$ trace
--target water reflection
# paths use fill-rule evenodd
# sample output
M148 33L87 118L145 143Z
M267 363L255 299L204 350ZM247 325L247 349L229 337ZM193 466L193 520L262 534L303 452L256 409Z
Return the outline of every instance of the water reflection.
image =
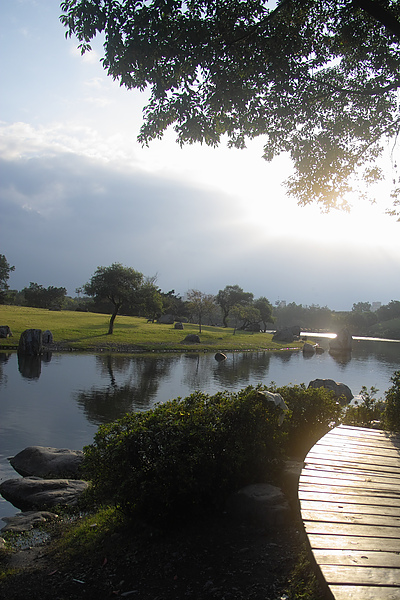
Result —
M11 356L11 353L4 353L0 352L0 384L5 383L7 378L4 372L3 365L5 366L8 362Z
M270 362L270 354L266 353L232 353L232 359L218 364L215 374L215 380L222 386L232 388L237 380L241 380L245 384L249 384L253 378L262 380L268 377Z
M82 390L75 394L76 402L82 409L88 421L96 425L103 424L122 417L125 413L137 410L146 410L153 404L156 397L161 383L169 374L174 364L174 360L170 358L149 358L114 355L97 355L96 360L98 370L109 378L109 384L105 386L94 386L88 391Z
M48 351L40 355L32 355L19 353L17 354L18 362L18 369L22 376L23 377L32 380L36 380L40 378L41 372L42 362L46 364L50 363L52 358L52 352Z
M344 366L348 364L351 360L352 358L352 354L351 352L331 353L330 351L330 355L335 362L339 365Z
M23 377L32 380L39 379L41 372L41 356L22 354L18 354L18 369Z

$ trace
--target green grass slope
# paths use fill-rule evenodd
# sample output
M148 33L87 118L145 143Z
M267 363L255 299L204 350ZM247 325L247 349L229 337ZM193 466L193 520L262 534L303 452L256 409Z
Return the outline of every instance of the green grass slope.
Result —
M184 330L176 330L174 326L155 323L147 323L147 319L137 317L117 316L113 335L107 334L110 315L68 311L54 311L25 307L2 305L0 309L0 325L9 325L14 337L0 340L0 350L13 349L17 348L21 333L27 329L34 328L52 331L55 348L61 350L116 351L134 352L173 351L179 352L191 350L204 351L246 351L294 349L302 345L298 342L291 344L273 343L271 334L236 331L230 328L203 326L200 336L201 344L184 343L185 336L192 333L198 334L199 327L195 324L184 324Z

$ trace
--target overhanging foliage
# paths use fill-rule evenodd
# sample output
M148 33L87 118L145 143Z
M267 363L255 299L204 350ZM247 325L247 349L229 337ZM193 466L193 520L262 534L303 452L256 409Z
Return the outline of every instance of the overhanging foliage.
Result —
M348 194L382 178L384 174L376 163L388 141L395 146L400 124L397 95L400 84L400 3L396 0L326 0L282 0L276 4L258 0L65 0L61 5L63 12L61 19L67 30L66 35L78 37L82 54L90 49L90 42L100 32L105 34L103 65L109 74L127 88L151 89L151 98L144 112L145 119L138 139L144 143L159 137L173 124L179 144L202 142L215 147L226 136L231 146L243 148L247 140L261 135L265 139L264 158L269 161L282 152L290 153L295 169L286 186L302 206L314 201L327 210L336 207L348 208ZM393 163L392 184L393 214L397 214L399 187Z

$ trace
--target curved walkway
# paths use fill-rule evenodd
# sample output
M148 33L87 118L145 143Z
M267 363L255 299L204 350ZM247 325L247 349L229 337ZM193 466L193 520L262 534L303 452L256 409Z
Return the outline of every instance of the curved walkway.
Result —
M378 430L344 426L339 426L324 436L308 453L299 481L299 499L302 518L312 554L326 587L327 597L337 600L400 600L400 437Z

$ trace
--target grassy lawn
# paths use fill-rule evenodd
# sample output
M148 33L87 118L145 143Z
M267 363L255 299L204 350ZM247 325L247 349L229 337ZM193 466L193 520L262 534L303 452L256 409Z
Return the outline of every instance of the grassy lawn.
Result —
M0 306L0 325L9 325L14 337L0 340L0 349L16 349L21 333L26 329L34 328L51 331L57 348L61 350L84 350L95 351L99 350L137 352L168 351L187 351L188 349L200 351L217 351L278 350L300 347L299 342L285 345L273 342L271 334L236 331L230 328L203 326L200 336L201 344L190 344L182 342L189 333L198 333L198 324L184 324L184 330L176 330L173 326L147 322L145 318L122 316L117 316L113 335L107 335L110 315L67 311L56 311L14 306Z

